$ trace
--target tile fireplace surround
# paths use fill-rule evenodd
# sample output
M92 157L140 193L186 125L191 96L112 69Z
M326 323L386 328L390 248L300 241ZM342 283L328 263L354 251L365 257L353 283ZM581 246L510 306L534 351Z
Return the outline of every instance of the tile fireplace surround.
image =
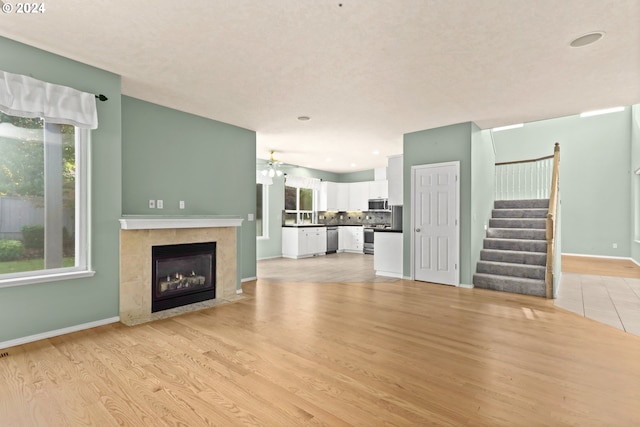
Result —
M123 216L120 220L120 296L119 313L121 322L131 326L233 301L241 298L236 291L237 269L236 242L236 228L241 225L242 219L238 217L216 216L165 217L159 216ZM154 313L151 312L152 246L202 242L216 242L216 299L209 300Z

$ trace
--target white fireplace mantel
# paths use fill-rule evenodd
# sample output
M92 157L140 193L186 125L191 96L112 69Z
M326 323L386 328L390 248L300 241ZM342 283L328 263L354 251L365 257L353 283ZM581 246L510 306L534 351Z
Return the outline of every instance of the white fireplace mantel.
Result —
M243 219L237 216L154 216L129 215L123 216L119 219L122 230L168 229L191 228L233 227L238 227L242 225Z

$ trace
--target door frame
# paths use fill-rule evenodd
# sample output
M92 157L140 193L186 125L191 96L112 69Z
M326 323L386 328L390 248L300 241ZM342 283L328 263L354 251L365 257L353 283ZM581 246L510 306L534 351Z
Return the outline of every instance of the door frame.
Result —
M457 243L456 247L455 256L457 267L455 270L454 286L458 287L460 284L460 271L461 267L460 260L460 161L452 161L447 162L417 165L411 166L411 203L410 220L411 224L410 235L410 268L411 280L415 280L415 235L414 231L416 227L415 222L414 210L415 202L415 183L417 170L430 168L451 166L455 166L456 170L455 202L456 206L455 212L456 216L456 225L455 238Z

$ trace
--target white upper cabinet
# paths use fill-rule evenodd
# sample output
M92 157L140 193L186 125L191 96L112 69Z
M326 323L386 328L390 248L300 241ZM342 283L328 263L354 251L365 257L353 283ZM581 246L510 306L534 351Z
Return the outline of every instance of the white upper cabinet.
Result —
M368 182L369 186L369 198L372 199L388 198L388 180L377 180L375 181Z
M368 210L369 190L369 182L367 181L365 182L361 182L349 183L349 203L348 210L353 211L359 210L364 211Z
M397 156L392 156L388 158L387 179L388 177L388 197L389 205L403 205L403 158L402 154Z
M320 186L318 210L323 211L347 211L349 206L348 207L349 191L348 184L323 181Z

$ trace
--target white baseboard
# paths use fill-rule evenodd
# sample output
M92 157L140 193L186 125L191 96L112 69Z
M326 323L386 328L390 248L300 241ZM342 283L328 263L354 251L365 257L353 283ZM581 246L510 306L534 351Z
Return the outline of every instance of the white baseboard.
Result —
M280 255L276 256L266 257L261 258L257 258L257 261L260 261L274 259L282 258L282 256Z
M633 258L630 258L633 263L634 263L640 267L640 263Z
M472 284L466 284L462 283L458 285L458 287L468 289L473 289L474 287L474 285Z
M383 271L375 271L375 275L378 276L386 277L397 278L402 279L402 273L389 272Z
M241 289L237 289L236 292L236 294L242 294L243 292L243 290Z
M241 280L241 283L248 282L252 281L257 280L257 277L250 277L246 278L242 278Z
M580 254L572 253L562 253L563 256L573 256L577 257L598 258L606 259L623 260L629 260L633 258L628 257L605 256L599 255Z
M119 316L95 321L81 324L65 328L59 329L15 339L2 342L0 342L0 349L12 347L62 335L93 328L113 323L119 322L120 320Z

